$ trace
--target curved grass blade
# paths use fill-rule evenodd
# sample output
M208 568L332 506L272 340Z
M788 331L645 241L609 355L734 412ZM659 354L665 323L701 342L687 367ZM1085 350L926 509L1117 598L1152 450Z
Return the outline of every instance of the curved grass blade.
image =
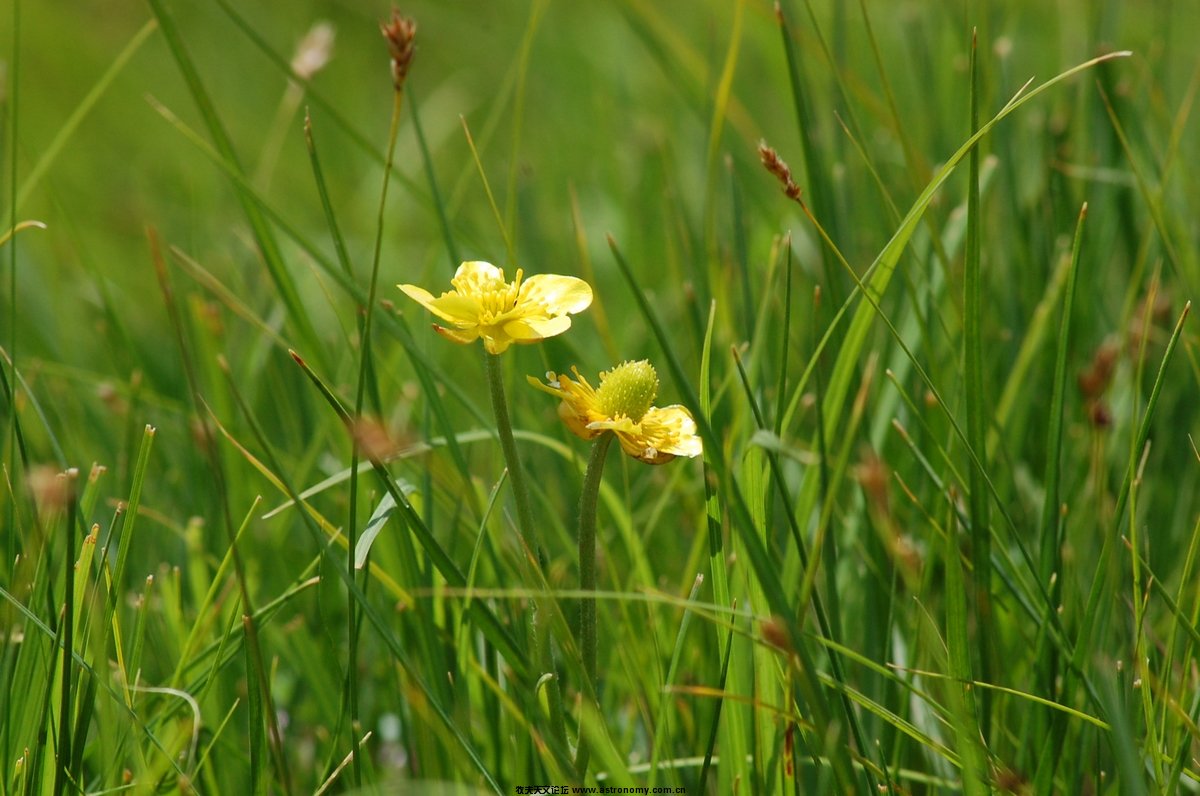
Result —
M949 530L945 537L942 560L945 569L946 633L950 676L958 682L951 686L948 697L951 721L957 737L957 748L962 761L963 791L966 796L982 796L989 792L982 778L986 770L983 749L980 743L980 724L974 692L966 684L973 682L967 594L967 582L962 567L954 517L950 517L946 526Z

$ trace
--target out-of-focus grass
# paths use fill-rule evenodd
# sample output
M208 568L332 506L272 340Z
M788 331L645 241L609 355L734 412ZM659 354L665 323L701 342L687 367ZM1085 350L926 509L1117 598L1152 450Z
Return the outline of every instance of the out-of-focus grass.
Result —
M0 792L308 792L410 782L465 793L572 781L571 748L582 731L592 755L587 782L719 792L1172 792L1196 785L1197 455L1190 441L1200 370L1186 308L1200 286L1196 239L1194 10L1179 4L810 5L804 2L411 3L419 28L382 227L382 260L359 442L379 459L350 480L352 441L333 404L354 408L392 94L378 4L153 3L122 9L23 1L0 12L5 69L2 228L37 219L0 248L4 481L0 493ZM599 708L586 701L575 630L575 514L587 451L522 377L577 365L587 374L642 356L660 369L663 403L689 404L706 438L706 458L651 468L614 454L599 497ZM459 258L589 278L597 299L567 335L507 352L504 362L516 434L548 554L543 585L523 562L477 349L452 346L391 285L405 281L443 290ZM549 621L567 713L563 739L529 621L547 586L560 599ZM303 36L324 20L337 34L327 65L291 88L286 66ZM1133 51L1070 75L1014 110L967 153L973 100L982 126L1010 101L1098 55ZM760 140L790 164L801 202L790 201L759 162ZM347 561L351 506L374 544L351 585ZM348 649L347 616L360 624L357 649Z

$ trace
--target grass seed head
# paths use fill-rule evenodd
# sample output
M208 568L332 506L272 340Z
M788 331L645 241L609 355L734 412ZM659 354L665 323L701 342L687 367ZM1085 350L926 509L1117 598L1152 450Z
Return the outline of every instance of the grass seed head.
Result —
M413 19L401 16L397 10L393 8L390 20L381 24L381 31L387 43L391 60L391 67L394 88L398 91L402 90L413 58L415 37L417 26Z

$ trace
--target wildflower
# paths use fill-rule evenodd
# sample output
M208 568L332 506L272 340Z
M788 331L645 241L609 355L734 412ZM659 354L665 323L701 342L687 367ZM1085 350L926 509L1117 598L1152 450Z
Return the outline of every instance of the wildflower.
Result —
M592 439L607 431L612 431L627 454L649 464L663 464L678 456L696 457L702 453L702 443L696 432L695 422L686 408L678 405L659 407L652 406L659 384L656 372L647 360L625 362L600 375L600 386L596 390L572 367L575 379L551 372L547 374L548 385L530 376L528 380L534 386L561 399L558 411L560 417L574 434L584 439Z
M462 262L451 282L454 289L435 298L427 290L405 283L398 288L451 326L433 326L443 337L466 345L481 336L489 353L501 354L513 343L531 343L560 334L571 326L570 314L581 312L592 303L592 291L586 282L573 277L539 273L522 282L523 272L518 268L514 282L506 282L503 270L483 261Z

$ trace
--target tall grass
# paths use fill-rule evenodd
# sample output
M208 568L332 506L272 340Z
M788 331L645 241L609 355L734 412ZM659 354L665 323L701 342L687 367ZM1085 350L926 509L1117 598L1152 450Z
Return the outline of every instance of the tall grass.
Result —
M1186 33L1200 20L1186 4L939 5L671 2L410 4L418 49L400 92L378 27L391 10L376 4L190 4L159 0L115 12L14 0L0 17L5 67L0 405L4 408L0 532L0 793L513 793L524 785L603 785L694 793L1179 793L1198 789L1200 456L1192 439L1200 367L1189 309L1200 283L1191 112L1200 80ZM443 290L461 259L586 278L595 298L566 334L489 359L441 338L395 282ZM599 370L648 358L662 377L657 404L682 404L694 416L705 454L653 467L612 451L602 474L526 375ZM578 561L579 506L595 513L596 569ZM330 46L308 31L325 19L337 34Z

